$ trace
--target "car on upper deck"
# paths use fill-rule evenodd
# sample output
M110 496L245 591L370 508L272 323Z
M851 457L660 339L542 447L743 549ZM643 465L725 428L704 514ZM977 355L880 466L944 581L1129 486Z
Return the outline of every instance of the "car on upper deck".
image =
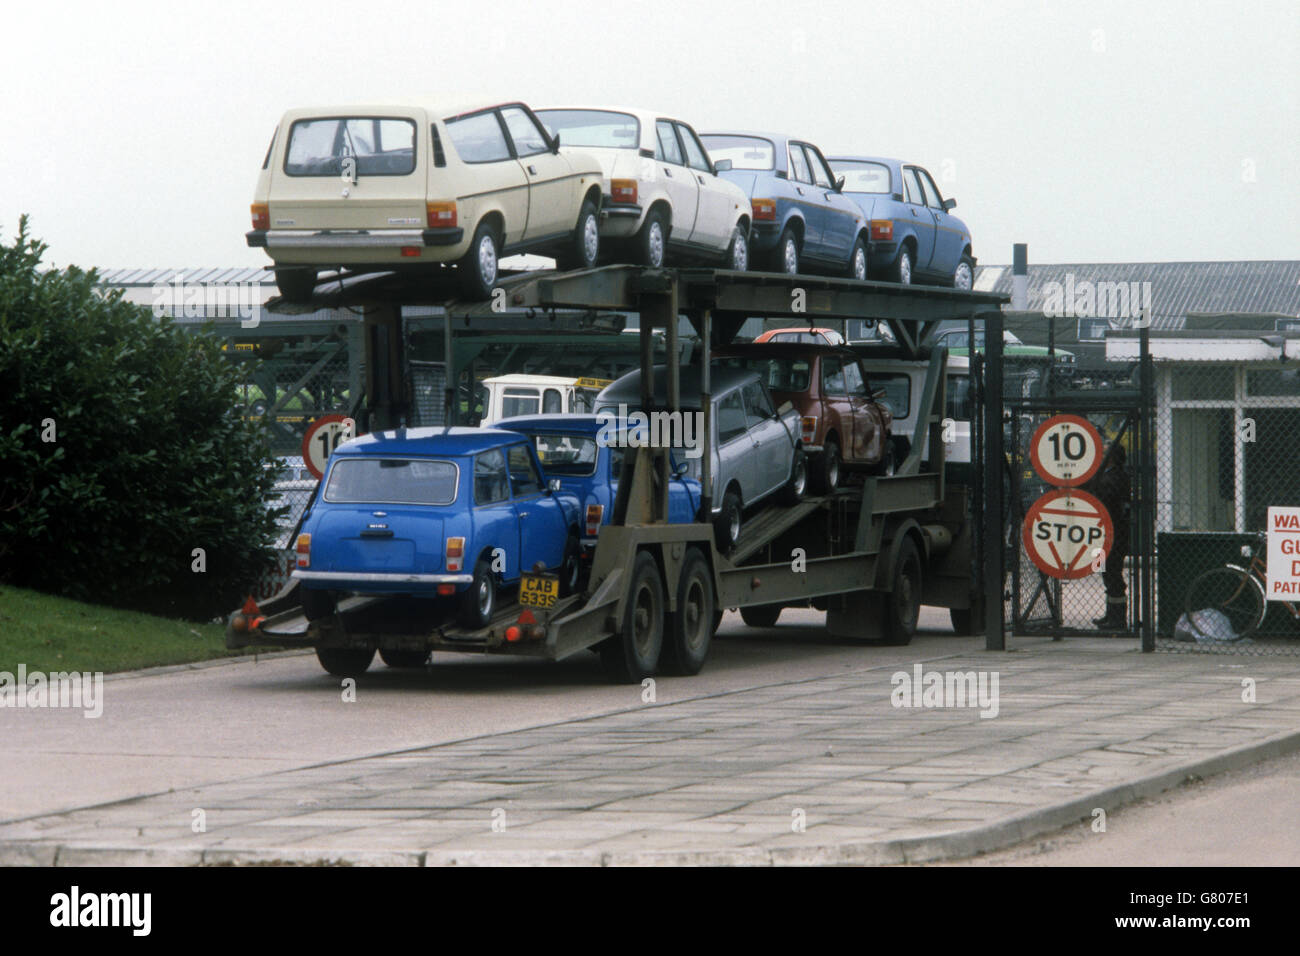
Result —
M477 300L489 299L498 277L498 258L521 251L556 257L562 268L591 267L598 257L602 170L595 158L560 147L525 103L444 102L409 105L330 106L287 110L274 134L257 181L247 245L264 249L274 262L277 286L286 300L309 300L320 270L342 268L358 271L411 271L431 276L454 264L463 296Z
M815 272L860 279L868 278L867 223L856 203L841 193L842 184L833 174L821 151L813 144L780 134L717 131L702 134L702 141L715 162L730 161L731 167L720 174L743 189L752 207L751 256L767 270L786 273Z
M845 341L842 335L835 329L814 327L808 328L800 328L796 327L767 330L754 339L754 343L767 343L765 342L835 345L844 345Z
M536 113L551 135L560 140L562 154L570 149L595 158L602 166L604 197L601 208L601 239L610 259L658 268L669 262L695 262L742 271L749 267L750 202L746 193L725 178L729 162L714 163L691 125L656 111L635 108L582 106L540 109Z

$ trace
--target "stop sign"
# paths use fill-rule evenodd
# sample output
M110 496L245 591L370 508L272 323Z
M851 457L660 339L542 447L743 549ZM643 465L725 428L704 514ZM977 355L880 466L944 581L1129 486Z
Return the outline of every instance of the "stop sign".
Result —
M1039 569L1049 576L1064 580L1073 580L1088 576L1099 558L1103 561L1110 552L1114 538L1112 519L1105 507L1094 495L1072 488L1048 491L1029 508L1022 529L1022 541L1025 552Z

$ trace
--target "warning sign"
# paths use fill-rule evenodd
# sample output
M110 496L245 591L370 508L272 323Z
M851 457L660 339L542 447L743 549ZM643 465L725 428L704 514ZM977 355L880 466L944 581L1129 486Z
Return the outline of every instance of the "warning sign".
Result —
M322 477L328 458L341 443L355 437L355 423L351 418L338 414L329 414L317 419L308 429L302 442L302 457L309 471L318 479Z
M1025 552L1039 569L1049 576L1064 580L1072 580L1086 577L1099 567L1109 553L1114 539L1112 520L1105 506L1094 495L1074 489L1059 489L1045 493L1028 509L1022 531L1022 541Z
M1061 414L1050 417L1037 428L1030 443L1031 460L1036 473L1050 484L1063 487L1079 486L1088 481L1097 472L1102 460L1102 440L1099 432L1089 421L1077 415Z
M1268 507L1267 512L1267 581L1266 594L1267 600L1297 602L1300 598L1300 507Z

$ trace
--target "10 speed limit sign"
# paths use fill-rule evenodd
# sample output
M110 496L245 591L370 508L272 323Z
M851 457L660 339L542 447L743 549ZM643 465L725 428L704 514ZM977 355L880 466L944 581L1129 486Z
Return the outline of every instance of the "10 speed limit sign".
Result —
M1063 488L1047 492L1031 505L1026 515L1022 531L1023 550L1043 573L1062 580L1072 580L1086 577L1103 564L1110 552L1114 537L1112 520L1105 506L1094 495L1072 488Z
M1040 425L1033 435L1030 445L1031 460L1036 473L1048 483L1060 487L1072 487L1081 485L1093 477L1102 463L1102 439L1097 429L1085 419L1077 415L1061 414L1050 417Z
M317 419L308 429L302 442L302 457L307 468L318 480L322 477L328 458L341 443L355 437L355 424L352 418L337 414L330 414Z

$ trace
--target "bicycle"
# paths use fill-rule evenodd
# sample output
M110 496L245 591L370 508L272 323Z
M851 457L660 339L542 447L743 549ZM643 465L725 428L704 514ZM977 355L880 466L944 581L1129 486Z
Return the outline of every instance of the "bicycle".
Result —
M1199 639L1218 641L1250 638L1263 623L1268 611L1266 596L1266 561L1258 555L1266 546L1266 534L1258 533L1255 546L1246 545L1241 548L1242 559L1250 561L1248 566L1230 563L1204 572L1196 577L1189 586L1184 604L1185 618L1190 629ZM1300 609L1295 602L1280 602L1300 624ZM1223 628L1224 618L1232 630L1225 635ZM1207 613L1214 610L1224 617L1218 618Z

